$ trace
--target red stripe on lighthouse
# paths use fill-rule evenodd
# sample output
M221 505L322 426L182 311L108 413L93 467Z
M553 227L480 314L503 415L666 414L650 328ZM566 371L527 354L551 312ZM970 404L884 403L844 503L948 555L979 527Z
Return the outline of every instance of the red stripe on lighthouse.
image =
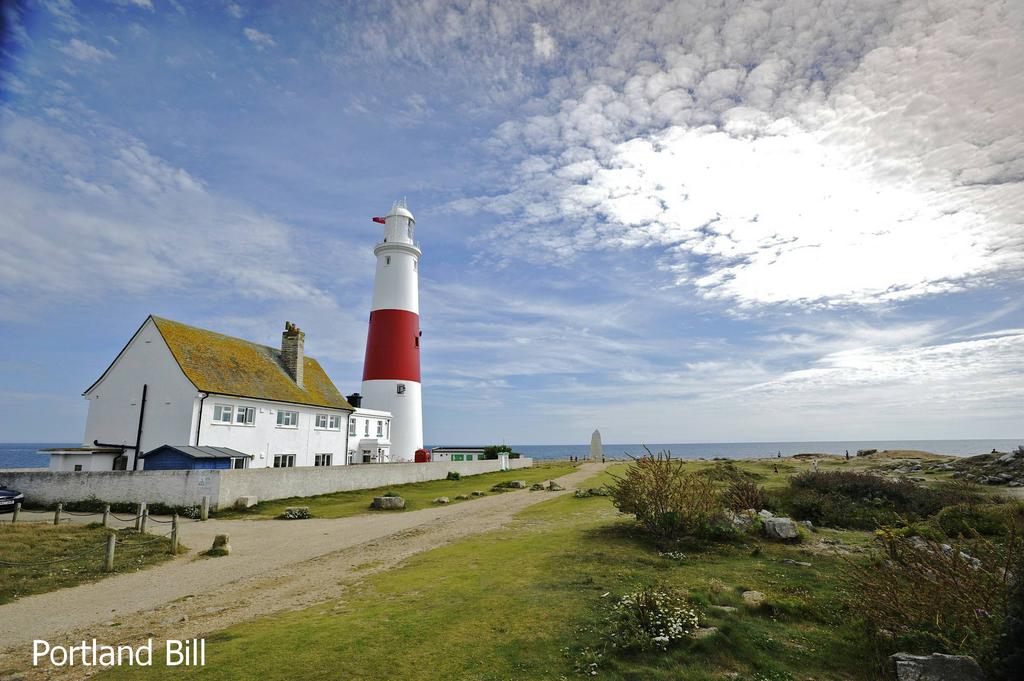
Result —
M388 309L371 311L364 366L363 380L403 380L420 382L419 326L419 315L406 310Z

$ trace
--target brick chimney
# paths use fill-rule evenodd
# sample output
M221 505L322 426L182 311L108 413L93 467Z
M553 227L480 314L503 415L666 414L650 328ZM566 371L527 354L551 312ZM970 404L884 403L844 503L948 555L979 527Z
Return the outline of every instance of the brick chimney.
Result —
M291 322L286 322L284 331L282 335L281 350L282 360L286 370L300 388L303 387L304 353L304 332Z

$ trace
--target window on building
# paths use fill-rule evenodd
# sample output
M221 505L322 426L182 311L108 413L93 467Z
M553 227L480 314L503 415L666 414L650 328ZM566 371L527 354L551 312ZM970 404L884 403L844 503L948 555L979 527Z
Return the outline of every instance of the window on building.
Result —
M235 423L245 425L253 425L255 417L255 409L251 407L240 407L237 408L235 415Z
M74 465L74 470L75 472L79 472L83 471L83 465L81 464L76 464L78 465Z
M314 466L332 466L332 453L325 453L323 454L315 454Z
M370 420L365 418L364 423L364 437L369 437L369 426Z
M214 422L230 424L232 422L233 406L229 405L215 405L214 410Z
M390 265L391 263L391 256L386 256L385 259L385 265Z
M413 267L414 271L418 271L418 262L419 261L415 260L413 262Z
M243 469L247 468L247 459L242 457L231 458L231 469Z
M274 460L273 467L278 468L295 467L295 454L282 454L280 455L275 455Z
M298 412L292 411L279 410L277 413L277 425L280 427L297 427L298 423Z
M349 426L349 436L354 438L357 434L357 421L354 417L350 417Z
M400 395L405 394L406 390L406 386L407 385L399 383L401 384L397 384L397 388L396 389L398 394Z
M316 428L325 429L328 427L328 414L316 414Z
M328 428L332 430L340 430L341 420L341 415L334 414L329 416L328 423Z
M377 424L377 430L376 434L378 438L384 437L383 436L383 421L378 419Z

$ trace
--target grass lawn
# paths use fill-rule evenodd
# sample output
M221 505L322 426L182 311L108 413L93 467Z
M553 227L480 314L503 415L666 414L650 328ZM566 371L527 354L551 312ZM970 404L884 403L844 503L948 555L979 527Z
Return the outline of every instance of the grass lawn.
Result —
M546 481L572 472L574 466L566 462L535 462L534 467L464 477L459 481L440 480L334 493L310 497L300 497L264 502L244 511L232 509L216 512L216 518L273 518L281 514L287 506L308 506L312 515L319 518L339 518L371 512L369 507L373 497L391 491L403 497L406 502L405 511L433 506L432 499L447 496L453 504L461 501L455 498L460 495L468 495L474 491L482 491L489 494L492 486L503 481L524 480L529 484Z
M102 571L107 534L111 531L97 525L63 525L58 527L50 524L22 522L14 525L7 523L0 525L0 562L35 563L62 560L53 564L33 567L11 567L0 565L0 604L31 594L46 592L99 579L109 574ZM115 555L114 572L135 571L164 561L171 557L169 539L148 535L143 537L133 530L119 530ZM61 559L86 554L69 560Z
M809 555L806 548L750 540L689 552L682 559L667 559L636 535L630 522L617 514L606 497L578 499L568 495L529 507L506 529L481 535L413 557L398 569L371 578L346 592L342 599L298 611L235 626L208 638L208 667L187 673L201 679L360 679L383 678L485 680L544 680L575 677L574 665L589 661L582 652L597 640L606 607L617 597L645 583L685 591L704 611L703 625L718 627L718 632L703 640L693 640L666 652L600 660L597 678L643 681L717 679L780 681L800 679L863 680L880 678L850 616L840 602L843 561L827 555ZM178 677L184 670L164 668L158 661L152 669L112 669L103 679ZM768 601L756 609L742 604L741 592L751 589L765 592ZM829 531L848 545L870 542L867 532ZM810 562L812 567L783 564L785 558Z

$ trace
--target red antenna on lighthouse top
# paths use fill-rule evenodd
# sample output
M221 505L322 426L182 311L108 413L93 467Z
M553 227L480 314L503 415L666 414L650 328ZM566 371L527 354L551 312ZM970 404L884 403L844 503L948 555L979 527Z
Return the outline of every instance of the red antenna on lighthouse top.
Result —
M385 218L383 217L373 217L372 220L373 222L381 224L385 224L386 222Z

